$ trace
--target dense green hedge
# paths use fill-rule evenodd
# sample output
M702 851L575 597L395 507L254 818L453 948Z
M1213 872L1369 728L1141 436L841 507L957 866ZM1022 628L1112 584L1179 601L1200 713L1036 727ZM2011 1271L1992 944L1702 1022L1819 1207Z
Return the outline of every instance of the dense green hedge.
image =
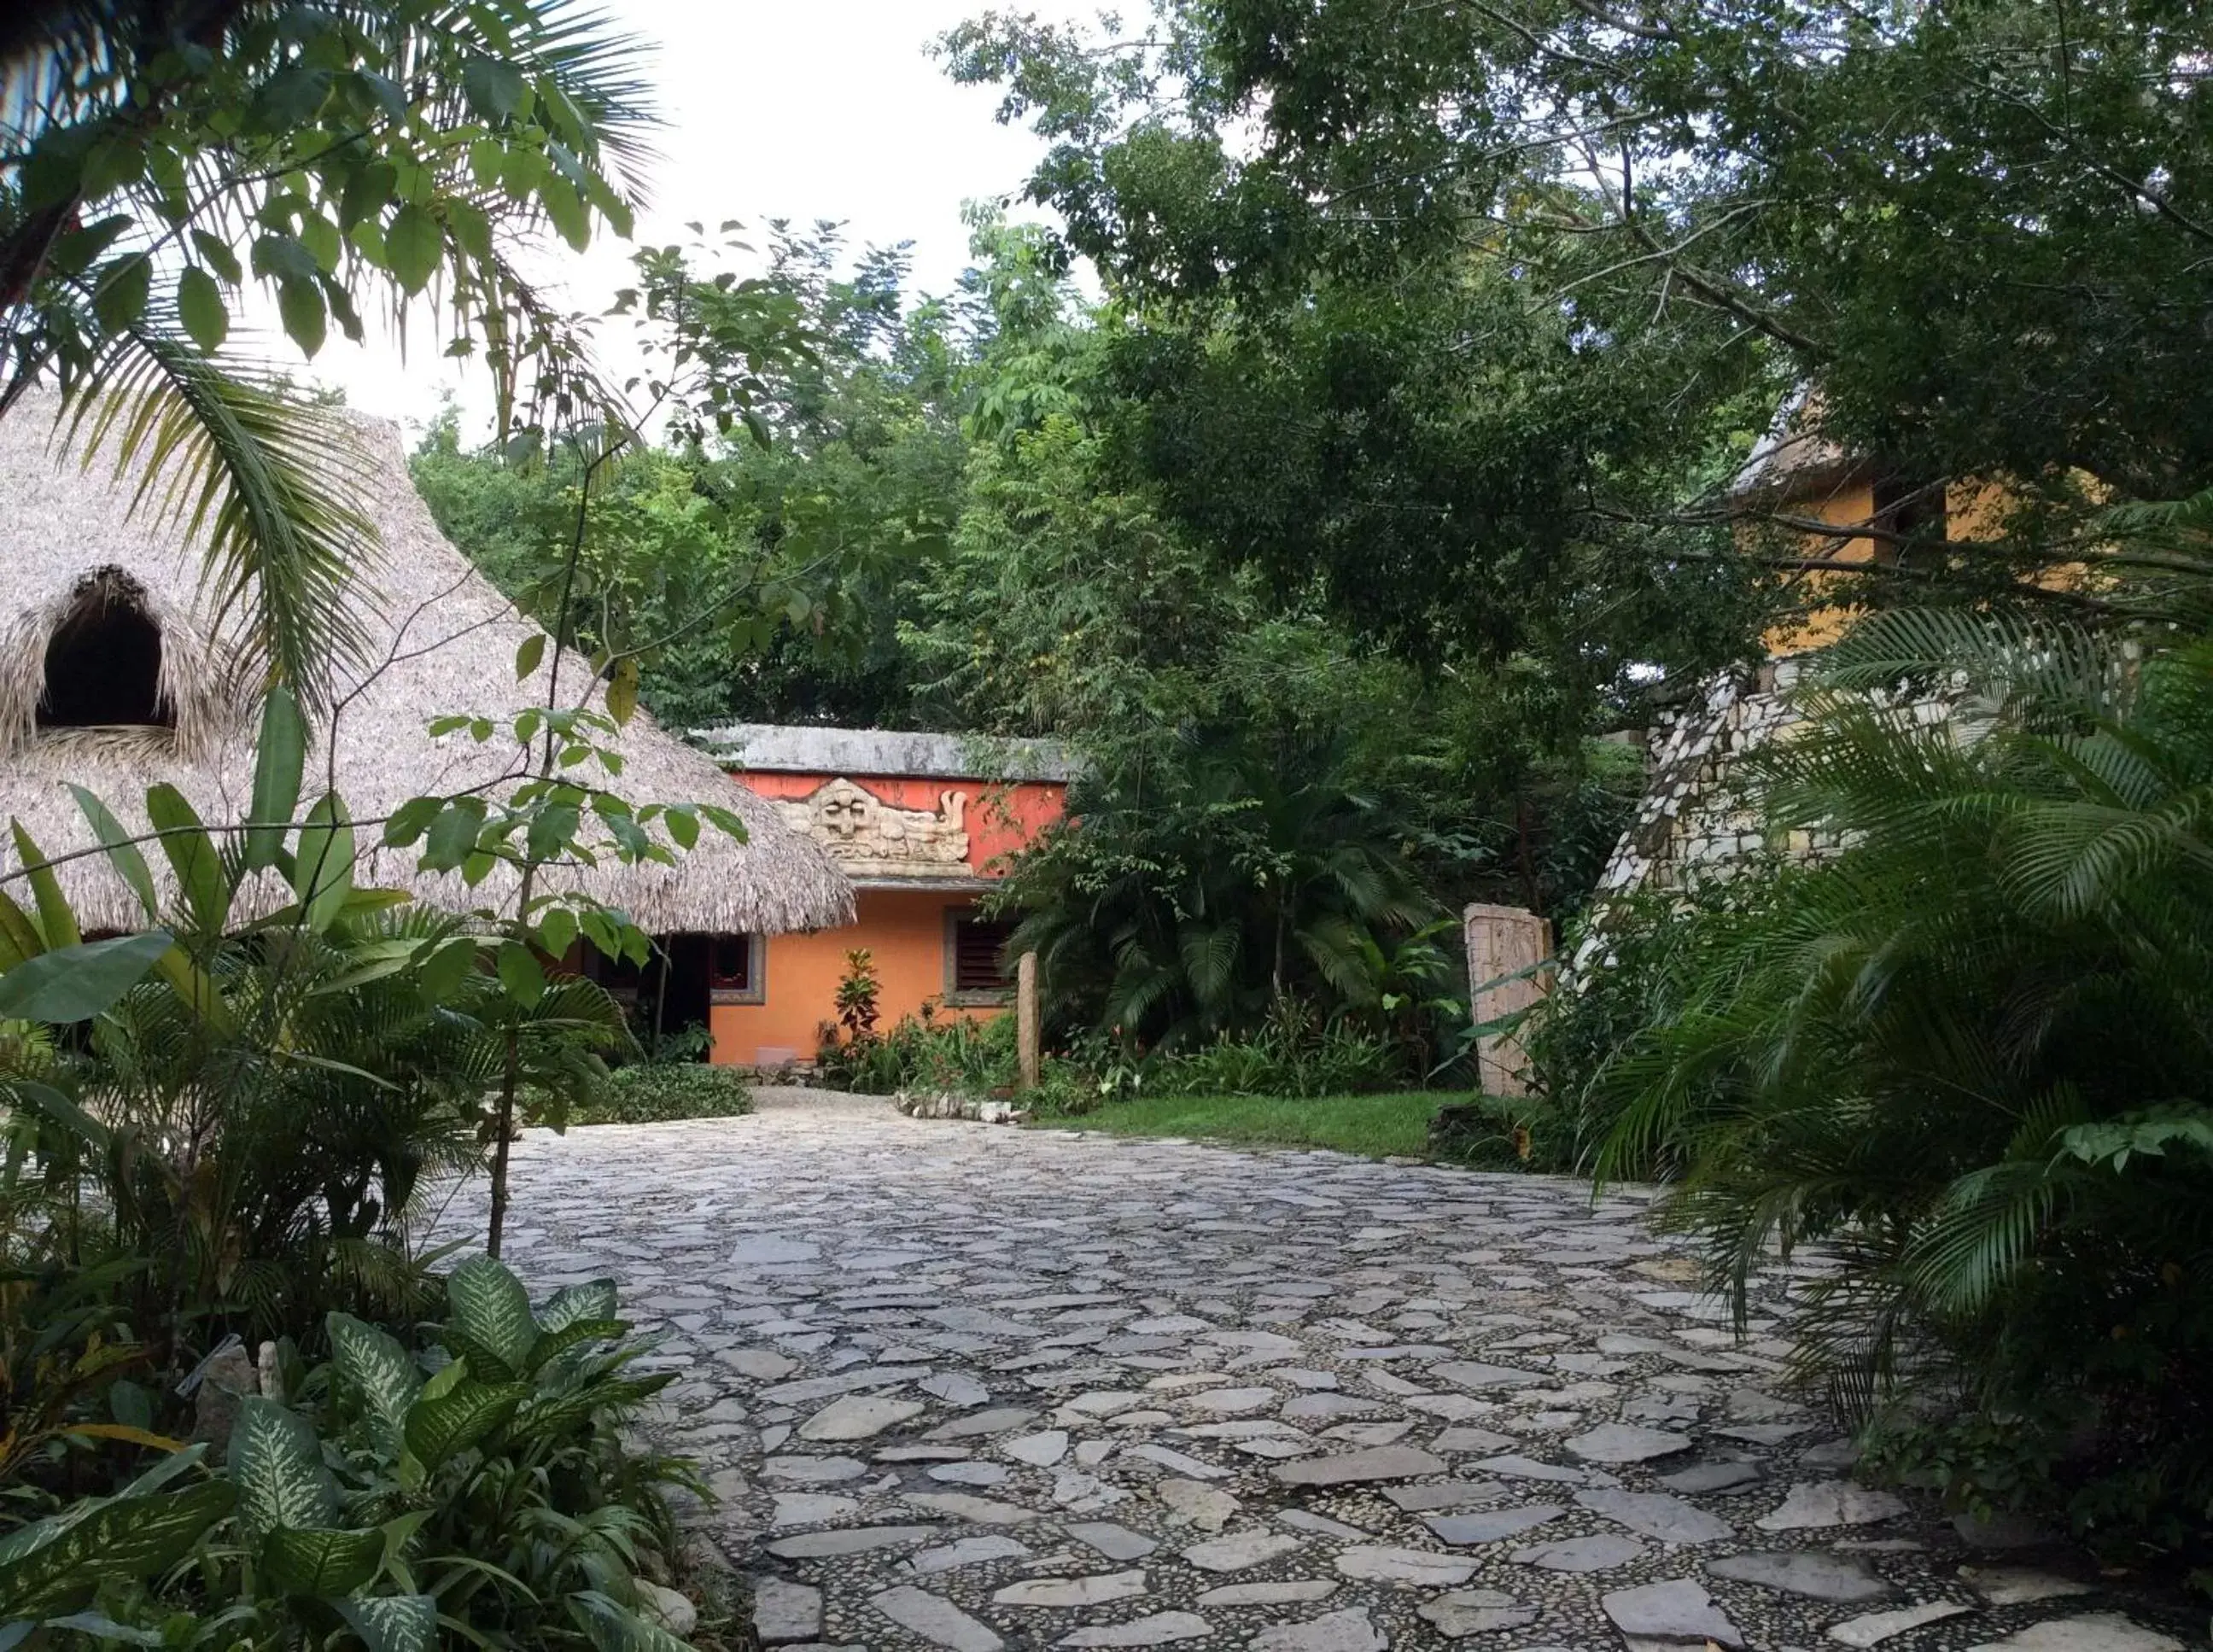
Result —
M627 1066L613 1070L590 1099L572 1107L569 1120L571 1126L606 1124L643 1124L686 1119L739 1117L752 1111L749 1078L735 1068L700 1064L668 1064Z

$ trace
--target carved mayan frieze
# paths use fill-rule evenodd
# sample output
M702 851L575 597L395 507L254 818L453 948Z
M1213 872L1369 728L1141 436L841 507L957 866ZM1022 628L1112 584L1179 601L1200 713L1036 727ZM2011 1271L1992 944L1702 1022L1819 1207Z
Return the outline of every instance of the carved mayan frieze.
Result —
M786 824L812 838L850 873L859 877L941 877L966 871L970 840L964 823L968 795L957 789L942 792L936 810L902 808L887 804L849 778L840 777L826 782L802 799L778 801L777 806Z

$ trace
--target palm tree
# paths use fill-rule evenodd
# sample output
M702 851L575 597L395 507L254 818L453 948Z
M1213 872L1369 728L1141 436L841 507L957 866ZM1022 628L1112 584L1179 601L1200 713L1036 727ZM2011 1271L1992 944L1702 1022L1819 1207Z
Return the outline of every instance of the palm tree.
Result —
M1739 1293L1777 1245L1825 1244L1833 1262L1813 1288L1801 1350L1810 1371L1862 1414L1899 1390L1958 1383L1992 1453L1952 1457L1956 1490L2030 1496L2045 1487L2022 1464L2081 1451L2063 1473L2085 1523L2127 1509L2206 1518L2213 1489L2213 637L2119 637L1959 612L1892 614L1868 621L1832 652L1804 735L1770 755L1764 782L1778 826L1820 826L1845 845L1825 863L1783 872L1696 924L1689 1005L1619 1068L1631 1104L1606 1153L1610 1167L1633 1166L1667 1143L1686 1161L1668 1214L1704 1238L1716 1280Z
M311 357L332 323L358 338L371 301L395 330L424 310L442 326L448 354L481 354L495 375L503 432L530 409L552 418L612 404L576 333L517 264L519 251L547 227L580 247L600 223L626 235L639 193L651 113L631 44L575 0L43 0L9 12L0 49L0 418L40 381L59 384L70 433L145 475L142 504L184 512L205 532L210 576L222 605L241 613L271 675L314 697L326 663L357 643L344 599L351 564L371 535L351 472L326 424L264 367L226 350L234 307L250 289L273 297L286 332Z

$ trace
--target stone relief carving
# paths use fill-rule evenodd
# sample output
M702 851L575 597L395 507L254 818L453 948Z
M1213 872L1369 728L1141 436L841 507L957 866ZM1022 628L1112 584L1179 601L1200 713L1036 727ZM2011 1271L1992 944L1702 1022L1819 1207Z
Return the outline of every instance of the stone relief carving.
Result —
M888 805L850 779L841 777L827 781L803 799L778 801L777 807L787 824L811 837L850 872L863 877L938 877L966 870L969 839L964 823L968 795L957 789L942 792L936 810L906 809Z

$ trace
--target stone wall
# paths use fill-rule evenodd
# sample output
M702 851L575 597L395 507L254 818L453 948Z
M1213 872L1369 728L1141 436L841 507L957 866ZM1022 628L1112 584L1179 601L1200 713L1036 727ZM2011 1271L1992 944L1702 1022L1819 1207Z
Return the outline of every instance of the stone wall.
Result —
M1802 670L1799 661L1786 658L1767 661L1753 670L1719 674L1703 686L1692 699L1653 728L1648 743L1648 786L1636 817L1614 849L1594 897L1597 904L1643 889L1673 891L1693 887L1704 877L1724 876L1753 852L1771 847L1796 855L1814 855L1819 847L1811 834L1794 831L1784 842L1771 845L1765 825L1745 790L1738 767L1747 754L1799 723L1801 716L1789 698Z

